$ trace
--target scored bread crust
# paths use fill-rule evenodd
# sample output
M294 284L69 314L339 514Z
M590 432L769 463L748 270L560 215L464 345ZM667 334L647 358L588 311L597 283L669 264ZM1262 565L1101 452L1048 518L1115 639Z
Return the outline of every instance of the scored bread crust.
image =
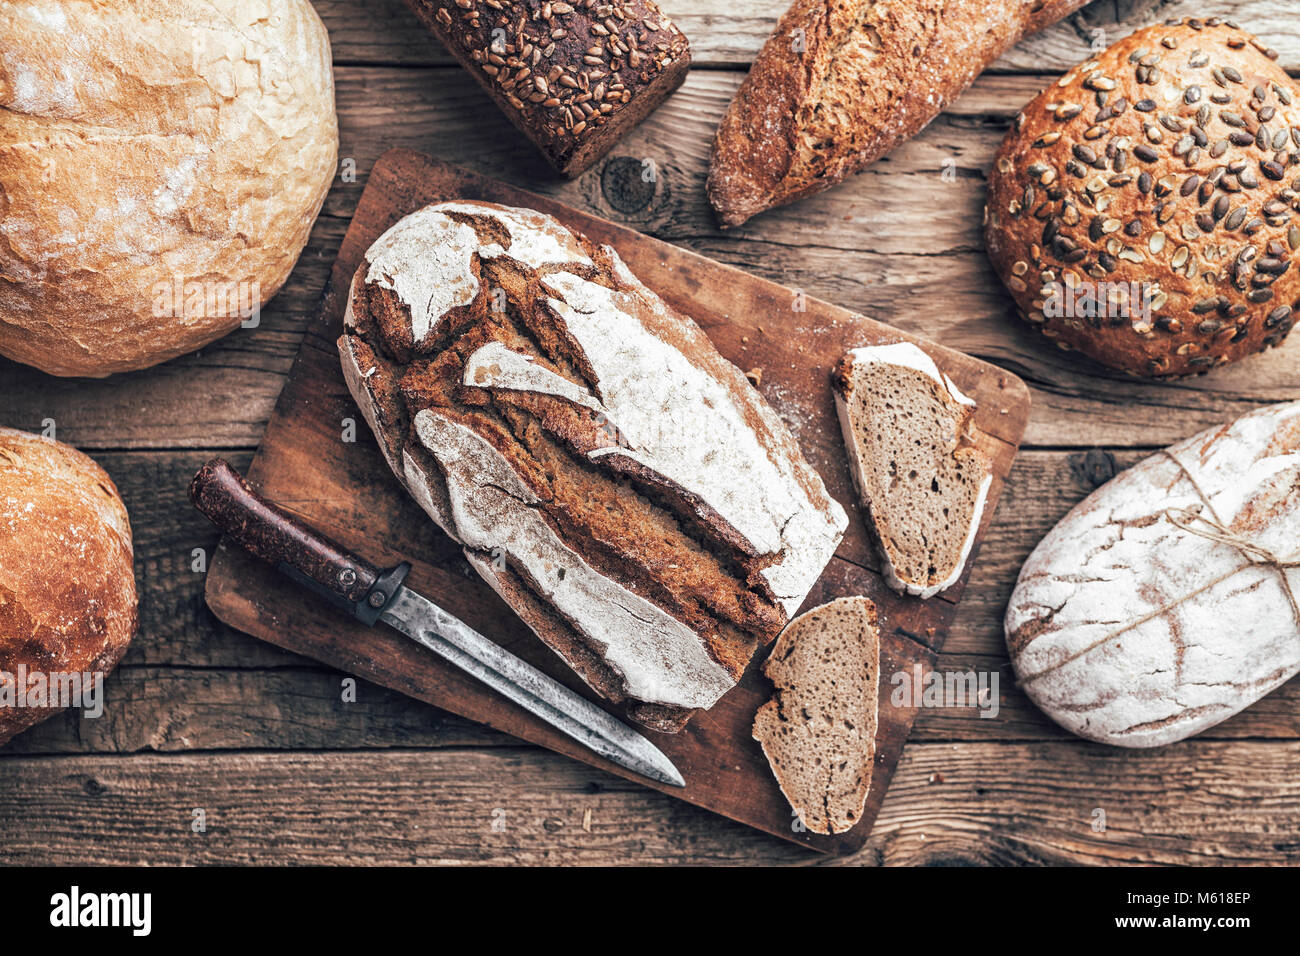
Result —
M1086 0L1044 0L1038 3L974 0L796 0L775 27L720 124L713 147L707 193L722 226L737 226L762 211L826 190L915 135L962 93L990 63L1021 39L1083 6Z
M752 734L761 746L780 788L805 826L814 833L841 833L859 823L870 787L874 766L878 712L880 653L877 608L867 597L855 596L838 599L800 615L783 631L763 665L764 674L776 685L776 693L756 714Z
M131 532L127 512L111 479L93 460L70 446L23 432L0 427L0 681L13 682L22 666L28 675L107 674L117 665L137 630L138 619ZM0 707L0 745L27 728L57 713L60 708Z
M1021 110L999 150L989 180L984 230L990 260L1027 321L1064 351L1075 351L1132 376L1166 378L1202 373L1281 343L1292 327L1300 296L1300 271L1292 267L1300 240L1300 90L1260 40L1234 25L1212 18L1159 24L1141 29L1071 70ZM1135 295L1142 309L1125 306Z
M544 214L485 203L448 202L413 212L377 240L354 276L339 345L345 378L393 471L433 519L464 548L472 564L538 635L602 695L630 705L631 716L660 729L677 730L694 710L711 706L739 677L758 647L773 639L803 600L838 544L847 520L780 420L739 370L720 356L693 321L676 313L634 277L612 249L595 245Z
M842 434L847 448L852 479L872 525L886 580L895 590L925 599L929 599L953 586L961 577L977 536L992 481L991 464L974 446L960 444L973 426L975 403L961 392L925 352L908 342L889 345L854 349L849 351L837 366L833 378L833 391ZM940 570L942 576L937 580L907 581L899 571L898 560L887 545L888 536L883 533L883 523L890 520L883 512L884 504L871 501L870 486L865 473L867 452L860 442L851 410L855 369L871 363L894 365L918 372L933 381L939 395L944 398L956 421L954 455L968 455L983 474L966 526L961 548L950 566Z
M1224 721L1300 673L1300 621L1294 601L1300 594L1300 409L1300 400L1256 409L1234 421L1211 428L1136 463L1082 500L1043 538L1024 563L1005 611L1006 642L1018 687L1055 722L1084 738L1116 746L1142 748L1172 744Z

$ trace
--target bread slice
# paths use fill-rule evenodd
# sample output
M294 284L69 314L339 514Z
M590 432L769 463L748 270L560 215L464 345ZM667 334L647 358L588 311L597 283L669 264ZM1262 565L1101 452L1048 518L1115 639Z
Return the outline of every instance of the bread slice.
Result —
M806 828L826 835L850 830L861 818L872 777L875 748L879 670L879 641L876 606L864 597L846 597L827 603L796 618L782 633L762 670L776 686L776 695L759 709L753 727L753 738L759 741L780 787Z
M925 352L908 342L849 351L837 367L833 382L837 406L854 482L874 529L885 566L885 578L896 590L928 599L953 585L959 578L974 542L991 482L991 462L975 447L974 402L961 393Z

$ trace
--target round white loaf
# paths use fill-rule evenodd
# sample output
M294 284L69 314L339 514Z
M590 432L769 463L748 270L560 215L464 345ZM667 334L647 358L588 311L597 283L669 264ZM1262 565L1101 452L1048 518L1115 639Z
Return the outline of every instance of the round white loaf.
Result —
M1181 740L1230 717L1300 672L1300 477L1300 401L1263 408L1155 454L1104 485L1073 509L1034 550L1022 570L1006 615L1007 642L1020 686L1057 723L1082 737L1119 746L1148 748Z
M304 246L333 176L338 152L329 38L308 0L141 0L100 4L78 0L10 0L0 6L0 353L55 375L100 376L149 366L201 347L251 319L285 282Z

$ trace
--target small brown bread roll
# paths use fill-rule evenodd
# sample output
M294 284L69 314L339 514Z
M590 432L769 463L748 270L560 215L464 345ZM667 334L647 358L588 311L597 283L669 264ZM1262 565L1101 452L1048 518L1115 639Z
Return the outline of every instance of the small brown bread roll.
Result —
M286 281L309 235L336 168L337 139L329 40L308 0L141 0L91 4L74 0L11 0L0 5L0 318L0 354L59 376L100 376L149 366L204 346L253 317Z
M985 225L990 258L1028 320L1064 350L1077 350L1109 366L1137 376L1168 377L1200 373L1280 343L1290 331L1300 292L1300 271L1291 268L1300 235L1300 92L1261 42L1236 26L1214 18L1173 22L1143 29L1071 71L1026 107L1001 147L991 174Z
M558 174L573 178L589 168L681 85L690 67L689 41L653 0L528 0L407 0L420 20L489 94L512 123L535 144Z
M137 627L137 604L132 562L132 541L127 512L111 479L94 461L69 446L18 431L0 428L0 684L5 698L14 702L17 676L23 667L30 687L33 675L107 674L117 665ZM59 711L60 707L34 707L30 706L0 706L0 744Z

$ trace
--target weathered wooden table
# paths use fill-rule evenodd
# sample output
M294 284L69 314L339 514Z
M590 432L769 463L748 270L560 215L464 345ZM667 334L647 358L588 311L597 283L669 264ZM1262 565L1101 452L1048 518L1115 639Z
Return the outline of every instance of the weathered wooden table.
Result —
M203 604L199 559L213 550L215 535L184 498L189 476L214 452L244 467L255 449L372 163L388 146L407 145L538 191L998 363L1032 385L1035 405L1027 438L939 665L942 670L1002 670L1001 710L995 720L958 708L922 712L860 863L1279 863L1300 861L1300 680L1195 740L1152 752L1124 752L1074 740L1048 721L1011 684L1000 619L1020 564L1040 537L1095 484L1154 449L1263 404L1300 397L1300 341L1197 380L1150 386L1083 370L1018 325L983 253L980 226L986 171L1011 118L1046 82L1103 45L1160 16L1223 14L1268 39L1293 73L1300 71L1300 26L1287 0L1110 0L1095 4L1013 52L924 133L848 184L724 235L715 226L702 192L714 126L787 0L663 2L693 41L696 66L683 88L603 163L574 184L554 181L533 151L397 0L315 0L333 40L343 167L301 262L258 326L162 367L101 382L58 380L0 361L0 424L34 430L53 419L59 437L93 454L117 480L132 515L141 603L141 633L108 686L102 718L57 717L0 749L0 862L621 863L817 862L794 846L365 684L346 702L342 676L217 625ZM660 173L653 193L625 173L648 157Z

